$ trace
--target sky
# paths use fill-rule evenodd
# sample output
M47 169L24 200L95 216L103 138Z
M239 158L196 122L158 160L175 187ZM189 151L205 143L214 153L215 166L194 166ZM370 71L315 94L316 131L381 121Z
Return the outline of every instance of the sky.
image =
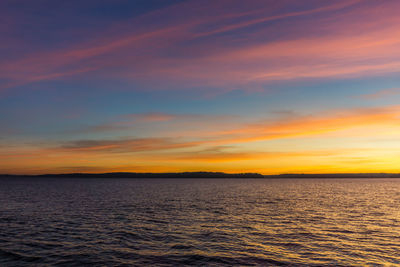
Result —
M1 0L0 5L0 173L25 174L87 172L170 172L193 171L256 172L266 174L301 173L400 172L400 15L400 1L394 0L245 0L74 0L64 1L42 0Z

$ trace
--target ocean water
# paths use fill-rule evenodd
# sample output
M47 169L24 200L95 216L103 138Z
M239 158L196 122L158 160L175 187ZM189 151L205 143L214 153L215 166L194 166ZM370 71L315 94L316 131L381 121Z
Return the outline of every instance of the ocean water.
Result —
M142 179L42 179L14 178L0 180L0 266L44 266L48 265L69 266L95 265L104 266L178 266L185 265L222 266L331 265L354 266L377 265L400 265L400 179Z

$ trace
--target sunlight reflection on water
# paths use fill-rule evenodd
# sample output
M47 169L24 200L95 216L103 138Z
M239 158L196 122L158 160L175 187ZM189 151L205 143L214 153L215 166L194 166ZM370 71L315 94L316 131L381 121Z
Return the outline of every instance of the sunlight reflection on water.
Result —
M33 179L0 179L0 264L8 266L28 264L54 264L77 265L87 264L108 265L124 264L151 265L163 264L176 265L184 264L205 265L283 265L287 264L334 265L400 264L400 211L400 179L187 179L55 179L47 178Z

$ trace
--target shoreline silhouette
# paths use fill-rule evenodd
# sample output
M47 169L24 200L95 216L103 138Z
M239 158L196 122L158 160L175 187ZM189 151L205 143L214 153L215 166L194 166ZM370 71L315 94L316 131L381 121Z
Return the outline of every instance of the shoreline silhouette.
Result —
M265 175L258 173L235 173L213 172L182 172L160 173L154 173L148 172L144 173L134 172L110 172L108 173L76 173L42 174L0 174L0 178L20 177L35 178L183 178L181 179L190 178L207 178L211 179L216 178L239 178L258 179L279 178L283 179L298 178L314 178L318 179L327 178L400 178L400 173L344 173L304 174L300 173L269 175Z

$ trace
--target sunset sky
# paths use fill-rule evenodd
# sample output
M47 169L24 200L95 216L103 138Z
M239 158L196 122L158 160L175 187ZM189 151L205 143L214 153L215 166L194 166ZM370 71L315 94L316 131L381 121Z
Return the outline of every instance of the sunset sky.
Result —
M165 0L73 0L65 1L43 0L1 0L0 8L0 173L20 174L123 171L142 172L214 171L235 172L257 172L265 174L292 173L400 172L400 0L302 0L197 0L191 1Z

